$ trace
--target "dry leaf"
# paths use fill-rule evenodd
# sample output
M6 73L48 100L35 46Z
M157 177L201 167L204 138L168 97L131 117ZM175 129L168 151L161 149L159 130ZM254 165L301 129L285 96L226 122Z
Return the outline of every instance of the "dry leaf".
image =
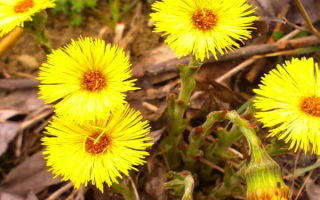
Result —
M146 182L145 190L150 196L151 197L147 199L150 200L166 200L167 198L166 192L163 186L163 185L166 181L166 170L164 165L157 160L156 159L149 162L147 163L151 165L152 166L149 166L151 173L148 177L147 184Z
M4 193L0 193L0 200L38 200L38 199L35 194L31 193L30 192L26 198L25 198L15 195L9 193L3 192Z
M26 113L22 113L16 110L4 109L2 110L0 110L0 123L5 122L9 119L15 116L19 115L23 115Z
M153 140L152 142L155 143L159 141L165 130L165 128L160 129L155 131L150 132L150 134L148 136L154 139Z
M2 193L0 193L0 200L24 200L26 199L19 196L4 192Z
M37 193L50 186L58 183L61 181L57 178L54 179L52 174L50 173L45 165L45 161L42 154L42 151L40 151L27 159L23 162L17 167L10 171L10 173L6 176L4 180L0 185L0 192L6 192L17 195L26 196L31 192Z
M15 138L19 131L19 125L15 123L0 123L0 157L5 151L6 153L7 147L8 149L8 144Z
M25 54L18 56L17 59L24 67L32 69L36 69L39 65L38 61L32 56L27 54Z
M306 187L306 191L309 198L309 200L320 200L320 185L315 184L313 180L311 180L311 179L307 181Z
M17 112L28 113L32 112L43 106L43 101L38 98L37 92L36 88L31 90L18 90L13 92L7 96L4 97L0 99L0 110L17 110Z
M159 74L160 72L167 71L166 67L170 66L174 66L175 69L177 67L174 65L169 65L167 64L171 61L177 61L177 59L174 55L172 50L168 47L165 45L161 45L161 46L154 49L150 51L145 55L140 58L133 66L133 75L136 77L141 77L148 73L153 74Z

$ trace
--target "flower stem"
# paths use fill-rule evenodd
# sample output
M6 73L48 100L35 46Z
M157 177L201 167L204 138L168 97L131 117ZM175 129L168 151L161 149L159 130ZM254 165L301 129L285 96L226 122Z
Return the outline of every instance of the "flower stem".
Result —
M195 58L191 58L188 66L183 65L179 66L181 82L181 89L178 98L173 95L169 96L168 113L170 121L170 127L171 129L169 135L166 140L164 140L165 151L171 151L167 154L173 158L168 160L176 161L177 149L176 147L181 143L182 134L186 127L188 121L184 117L185 112L189 104L189 100L191 95L193 91L196 86L196 82L194 78L201 65Z
M289 190L283 181L281 176L280 167L270 156L265 149L261 141L257 136L251 124L246 120L240 117L236 111L231 111L226 114L226 118L238 126L245 137L248 143L250 150L250 161L245 171L247 186L247 200L265 200L273 198L278 199L289 200Z
M193 129L189 136L189 144L187 148L185 160L188 169L193 169L195 166L197 158L201 157L203 153L200 149L204 142L206 137L209 135L212 128L215 123L215 122L219 122L224 120L224 114L226 114L222 111L218 111L208 114L206 121L201 125Z
M168 175L172 177L172 180L165 183L164 184L164 188L173 190L176 193L181 194L182 196L181 200L193 200L193 192L195 184L195 182L191 172L187 171L183 171L179 173L171 171Z
M129 178L125 178L118 183L116 183L112 184L112 189L116 192L120 193L123 197L126 200L139 200L136 197L135 193L132 187L131 186Z

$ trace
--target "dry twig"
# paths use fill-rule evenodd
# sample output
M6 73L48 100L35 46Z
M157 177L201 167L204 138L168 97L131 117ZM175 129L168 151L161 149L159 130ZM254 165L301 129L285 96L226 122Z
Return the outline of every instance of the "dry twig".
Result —
M315 28L309 15L302 3L301 0L295 0L295 3L299 11L303 17L310 31L311 32L316 36L319 38L320 38L320 32Z

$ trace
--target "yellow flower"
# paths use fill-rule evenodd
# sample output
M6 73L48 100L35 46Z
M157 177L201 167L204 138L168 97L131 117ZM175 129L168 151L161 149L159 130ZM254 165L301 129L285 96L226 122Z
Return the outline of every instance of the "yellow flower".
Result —
M165 41L176 53L179 57L191 54L202 61L209 56L210 51L214 57L217 58L217 53L222 54L239 46L238 41L242 42L242 41L251 37L250 35L253 21L258 17L252 16L253 10L250 5L246 3L246 0L168 0L156 1L152 6L152 8L155 12L151 14L151 18L155 23L155 32L164 32L164 35L168 37Z
M129 58L125 55L124 51L114 46L107 44L101 39L81 38L77 41L73 41L65 47L54 51L48 58L48 62L44 64L40 67L39 77L40 83L40 96L47 103L55 103L55 112L59 115L64 116L79 123L89 120L93 121L99 118L107 118L112 111L125 103L126 91L138 89L133 84L134 80L128 80L131 76L131 71L129 62Z
M247 184L247 200L290 200L289 194L289 190L282 179L281 174L280 167L268 154L265 149L261 149L257 148L251 148L251 158L249 163L245 171L245 176Z
M57 176L62 176L64 180L70 180L77 189L82 184L86 185L90 182L103 192L103 184L106 183L109 187L113 183L118 183L117 179L122 177L122 173L128 176L129 170L133 169L136 170L135 166L145 163L144 159L148 154L146 148L152 145L150 138L146 136L151 130L147 121L143 121L140 112L134 110L125 105L125 108L118 110L111 115L109 119L105 118L97 121L80 125L72 121L56 116L46 129L50 136L41 138L44 146L46 147L44 153L46 155L47 163L53 173Z
M36 13L47 8L52 8L55 4L54 5L55 0L0 0L0 37L14 29L15 27L19 26L23 27L25 21L30 21L32 20L32 16Z
M318 64L311 58L308 59L304 58L301 59L293 58L292 61L288 61L283 65L279 65L268 74L263 77L262 82L259 89L253 91L258 94L254 101L254 106L260 110L256 115L259 120L264 123L265 126L271 128L270 133L271 137L277 135L279 138L291 143L289 148L294 148L295 152L299 148L303 149L305 152L310 151L319 155L320 153L320 76Z

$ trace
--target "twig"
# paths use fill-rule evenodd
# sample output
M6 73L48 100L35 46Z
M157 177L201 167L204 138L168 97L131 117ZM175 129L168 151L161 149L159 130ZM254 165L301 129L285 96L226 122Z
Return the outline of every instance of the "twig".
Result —
M222 168L207 160L203 158L198 159L201 160L199 161L207 165L212 168L217 170L223 173L225 173L225 170Z
M231 77L231 76L239 71L240 71L252 64L259 58L261 57L259 56L260 57L254 56L250 58L241 63L235 67L231 70L226 73L215 80L216 82L221 83L228 78Z
M295 29L295 30L289 33L277 41L278 43L289 40L291 39L299 33L300 33L300 30L299 29Z
M30 78L26 79L0 79L0 90L9 90L21 89L25 89L36 88L38 86L39 82L40 81L33 79L29 79Z
M295 169L296 171L298 161L300 157L301 151L299 150L294 163L294 167L293 171L294 169L292 178L291 191L290 189L291 193L290 197L291 195L290 199L292 199L293 195L294 186L295 180Z
M320 38L320 32L315 28L309 15L302 3L301 0L295 0L295 3L300 13L303 17L309 29L313 34L319 38Z
M307 182L310 178L314 171L314 169L311 171L310 172L306 178L305 179L297 194L295 198L295 200L299 200L298 199L304 188Z
M289 25L296 29L300 30L301 31L308 31L308 29L304 27L299 26L289 21L287 18L283 17L282 20L283 18L284 23Z
M284 49L292 49L302 47L304 47L320 43L320 39L315 36L308 36L306 37L288 40L283 40L280 42L265 44L252 45L244 47L224 55L225 56L220 56L218 60L210 59L209 63L210 62L218 62L222 61L229 60L241 57L246 57L259 54L263 54L273 52Z
M216 82L221 83L225 80L233 75L239 71L243 70L244 69L254 63L256 60L261 58L289 54L296 53L296 51L295 51L298 47L305 46L307 44L312 44L320 42L318 38L314 36L309 36L311 37L307 37L296 39L288 40L282 39L284 40L279 40L278 42L270 44L271 45L265 44L269 47L267 48L274 48L279 50L284 49L289 46L294 48L292 50L280 52L278 51L274 53L272 53L261 55L252 56L252 57L244 61L225 74L219 77L215 80ZM293 37L297 32L298 31L294 31L285 36L287 38ZM247 53L249 52L245 52L243 53ZM246 48L241 48L244 49Z
M152 112L157 112L159 108L156 106L152 104L145 101L143 101L142 104L143 107Z
M135 197L136 200L140 200L140 198L135 184L132 178L130 177L132 176L128 176L130 182L134 193Z
M57 190L49 196L46 200L53 200L58 199L59 196L68 190L73 186L71 182L68 183L62 187Z
M34 118L28 119L26 120L21 123L20 128L21 131L25 129L42 120L53 113L53 110L51 106L44 106L44 107L39 109L40 113L33 117ZM36 110L35 112L37 112Z

